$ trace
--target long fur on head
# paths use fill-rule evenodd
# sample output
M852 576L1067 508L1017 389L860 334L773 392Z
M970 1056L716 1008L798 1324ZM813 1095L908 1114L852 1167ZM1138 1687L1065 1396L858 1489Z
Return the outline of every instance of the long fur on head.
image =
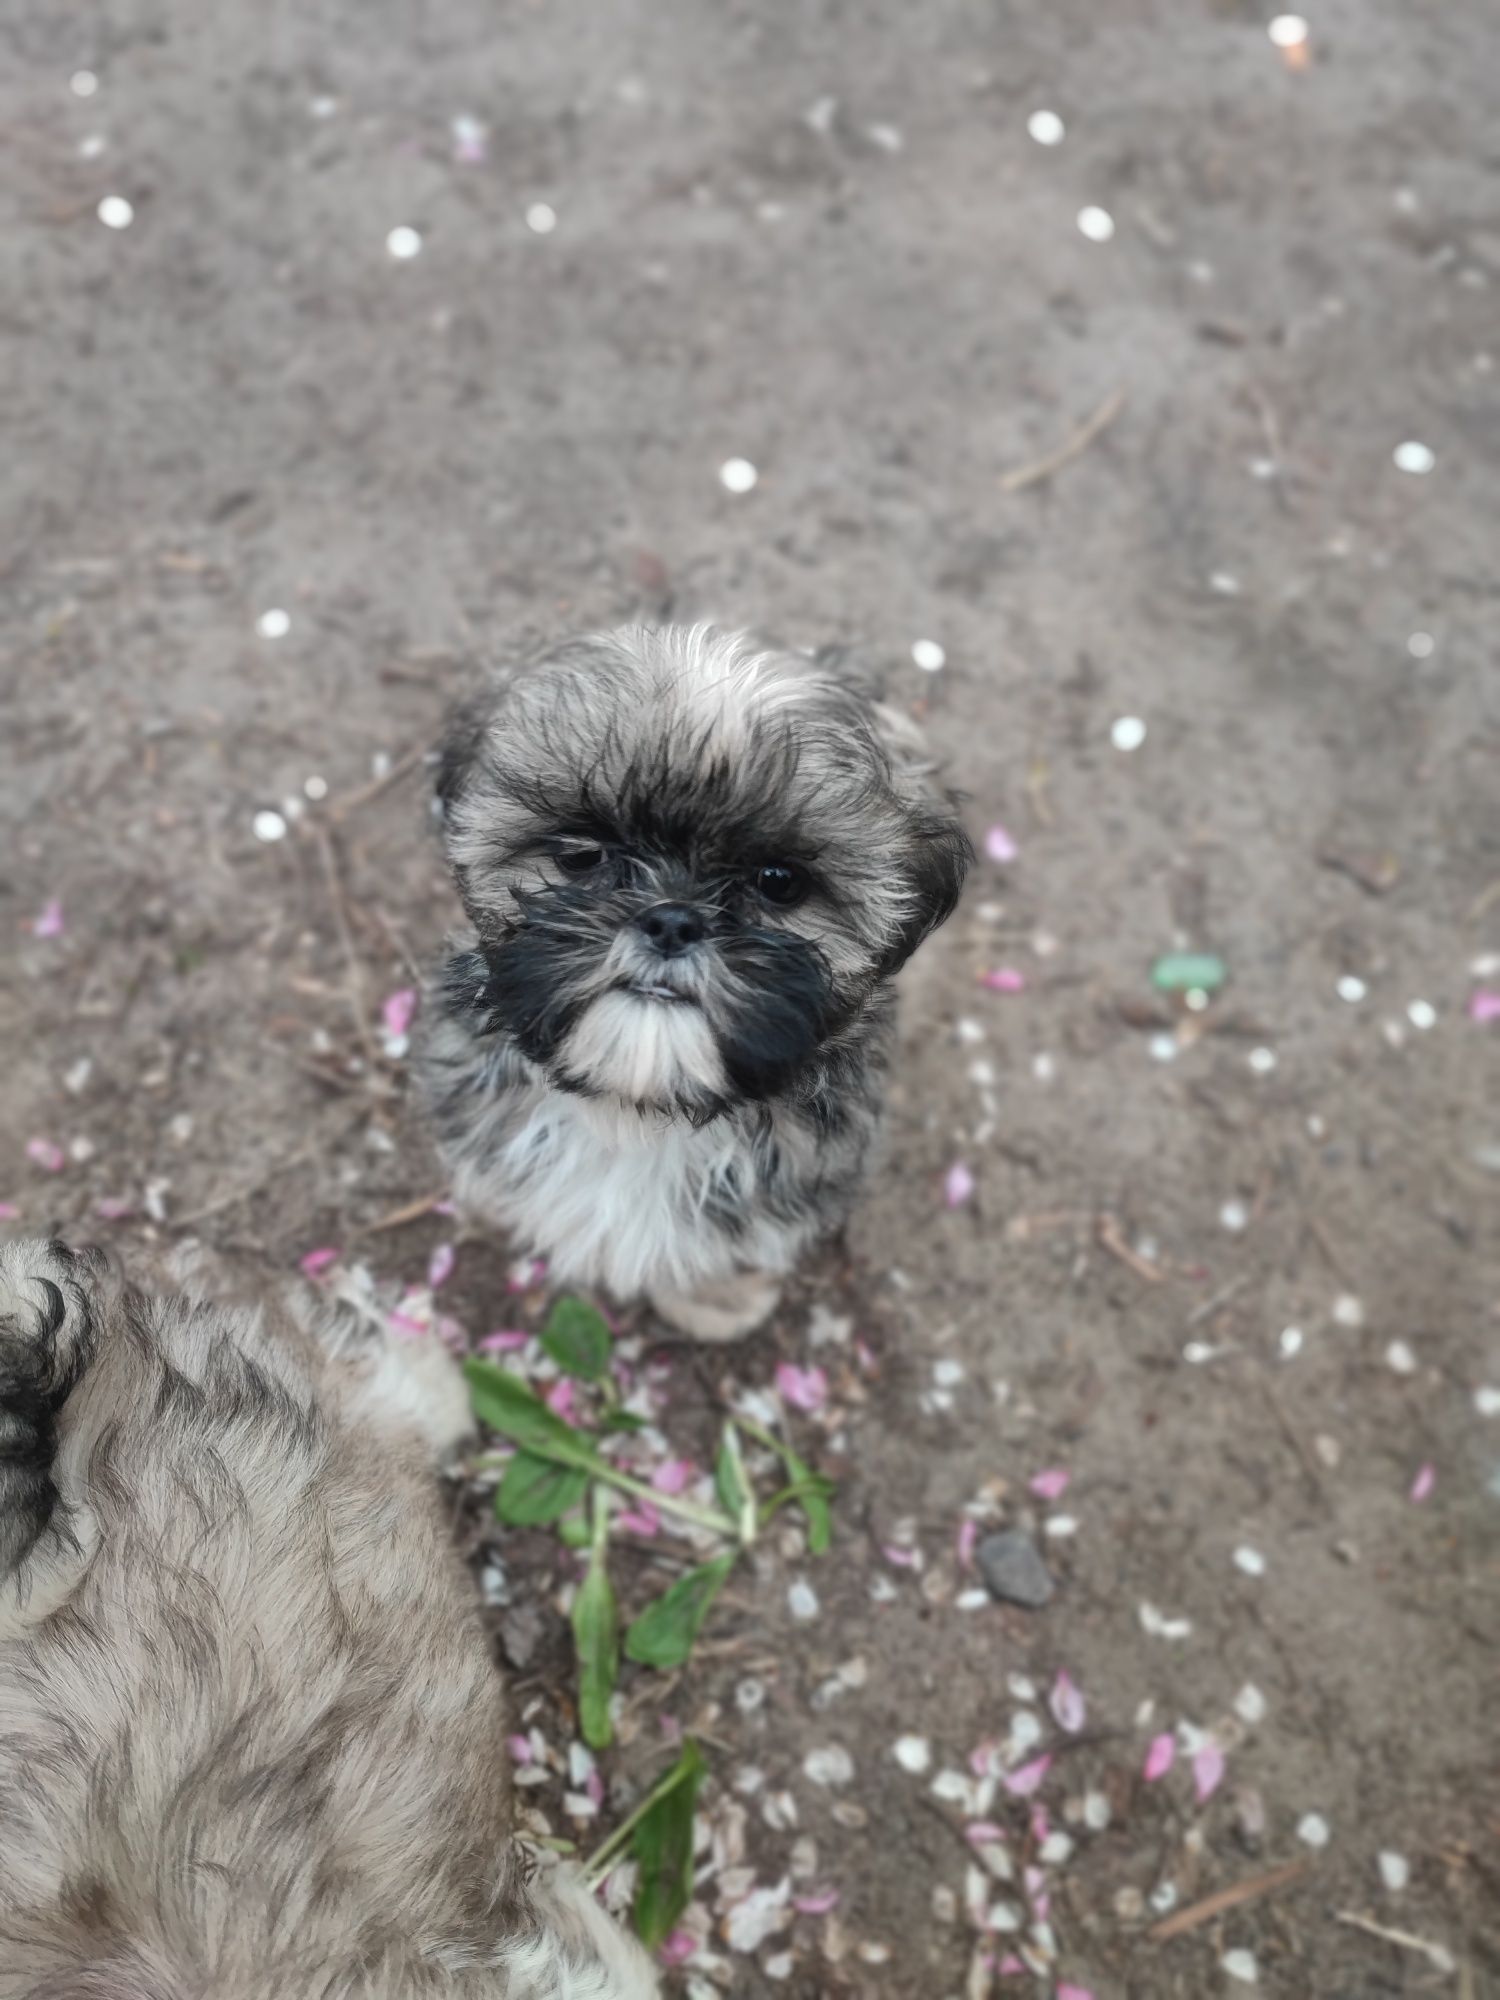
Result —
M958 898L969 844L909 725L878 705L837 655L804 656L702 626L623 630L570 641L521 671L454 722L440 772L445 847L477 941L449 977L448 1004L467 1009L476 1034L504 1034L558 1089L698 1121L794 1090ZM688 907L702 923L702 942L664 962L639 926L662 903ZM765 870L791 870L804 893L794 906L778 906L757 888Z

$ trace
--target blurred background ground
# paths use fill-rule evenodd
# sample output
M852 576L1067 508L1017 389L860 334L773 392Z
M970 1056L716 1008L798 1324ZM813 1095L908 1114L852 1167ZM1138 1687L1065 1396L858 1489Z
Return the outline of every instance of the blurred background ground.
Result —
M10 6L4 26L4 867L0 1191L12 1223L109 1236L127 1256L191 1232L288 1264L322 1243L416 1283L450 1220L368 1227L439 1188L379 1007L433 953L452 910L426 824L421 754L483 661L567 628L662 612L764 624L799 645L853 639L881 660L1014 860L983 859L962 912L910 969L889 1155L847 1243L817 1261L771 1332L726 1358L661 1349L673 1448L703 1458L721 1397L770 1388L778 1359L825 1368L827 1402L793 1426L841 1484L834 1551L817 1564L774 1537L741 1580L686 1681L632 1691L644 1725L606 1764L609 1815L661 1761L655 1710L707 1732L724 1853L694 1921L715 1934L681 1974L749 1995L1069 1994L1358 1996L1500 1991L1500 1756L1493 1719L1500 1626L1500 1105L1487 990L1500 986L1500 696L1496 564L1500 19L1486 6L1327 0L1289 58L1252 4L582 5ZM555 1540L484 1530L510 1665L549 1742L567 1745L568 1651ZM988 1738L1052 1762L1031 1800L999 1787L1015 1931L979 1937L965 1913L966 1803L930 1788ZM1032 1535L1058 1587L1046 1609L975 1607L955 1542L964 1508ZM537 1318L540 1297L506 1294L507 1247L462 1236L443 1306L473 1333ZM1222 954L1230 979L1204 1014L1180 1014L1151 991L1152 959L1179 944ZM1237 1883L1257 1892L1163 1942L1150 1927ZM1083 1730L1061 1729L1044 1698L1062 1668L1087 1698ZM1200 1805L1195 1732L1211 1732L1227 1771ZM763 1888L777 1926L751 1949L745 1896ZM1147 1746L1172 1731L1175 1768L1147 1783ZM1051 475L1009 481L1071 440L1081 448ZM1027 134L1038 108L1065 121L1060 145ZM927 1741L926 1773L893 1756L900 1736ZM760 476L738 495L718 475L739 456ZM1000 1974L1019 1945L1056 1974ZM532 1794L565 1831L561 1782Z

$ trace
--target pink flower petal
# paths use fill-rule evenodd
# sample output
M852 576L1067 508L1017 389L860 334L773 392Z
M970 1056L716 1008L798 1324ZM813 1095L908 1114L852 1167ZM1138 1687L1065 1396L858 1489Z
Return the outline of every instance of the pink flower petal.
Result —
M510 1352L517 1351L527 1345L532 1336L524 1330L514 1329L500 1329L485 1335L477 1342L476 1351L483 1353Z
M27 1158L48 1173L62 1172L66 1163L66 1155L61 1147L44 1137L33 1137L26 1142L25 1151Z
M1028 1970L1023 1961L1013 1953L1007 1953L1000 1960L996 1969L998 1976L1007 1978L1023 1974Z
M973 1567L973 1556L978 1534L978 1523L970 1516L961 1517L957 1533L956 1542L957 1561L961 1569L968 1570Z
M1071 1482L1071 1473L1063 1468L1054 1467L1045 1469L1034 1475L1028 1483L1030 1492L1034 1495L1050 1502L1061 1498Z
M1051 1753L1047 1753L1018 1768L1001 1774L1001 1782L1006 1791L1013 1796L1028 1797L1035 1793L1045 1778L1052 1761Z
M1056 2000L1095 2000L1092 1991L1068 1982L1061 1982L1056 1989Z
M676 1745L682 1741L682 1724L678 1718L665 1712L658 1716L658 1724L663 1737L669 1744Z
M404 988L394 992L387 997L382 1006L382 1022L387 1034L392 1037L405 1036L409 1031L417 1009L418 997L416 989Z
M431 1212L436 1215L451 1218L457 1214L456 1205L452 1199L446 1198L433 1203Z
M575 1385L571 1378L561 1377L550 1386L545 1393L544 1400L548 1408L565 1422L575 1424L577 1416Z
M853 1345L862 1370L868 1375L873 1376L879 1372L879 1362L874 1352L863 1337L856 1336Z
M1086 1723L1086 1704L1084 1696L1065 1670L1059 1670L1049 1700L1050 1709L1060 1728L1069 1733L1079 1733Z
M1022 971L1009 967L999 967L980 974L980 981L988 990L1008 994L1016 994L1025 990L1027 983L1025 975Z
M887 1561L898 1568L911 1569L920 1569L922 1565L922 1557L919 1550L894 1544L882 1545L882 1553Z
M665 1461L652 1472L649 1482L653 1489L667 1495L679 1495L696 1482L698 1471L694 1462L686 1457Z
M450 1315L439 1314L435 1316L434 1329L438 1337L458 1359L462 1359L469 1349L468 1333L461 1323Z
M1429 1497L1433 1490L1436 1478L1435 1467L1430 1463L1424 1463L1418 1470L1410 1490L1409 1497L1412 1502L1421 1503Z
M401 1338L428 1338L432 1329L427 1323L394 1309L387 1316L387 1324L391 1331Z
M1018 857L1019 850L1017 844L1004 826L996 822L989 829L985 838L985 852L990 859L1002 865L1012 862Z
M812 1413L822 1408L827 1399L828 1385L825 1370L816 1366L804 1369L791 1362L782 1362L777 1365L774 1378L776 1389L786 1403L805 1413Z
M659 1512L642 1501L637 1506L617 1511L614 1516L616 1524L647 1539L653 1538L660 1532L661 1518Z
M589 1769L584 1788L587 1795L596 1805L602 1805L605 1796L603 1779L595 1765Z
M64 911L60 900L54 897L47 901L32 923L32 933L36 938L49 939L61 936L65 929Z
M830 1887L792 1899L793 1908L801 1914L814 1915L825 1914L837 1907L841 1899L841 1893L835 1888Z
M946 1206L952 1209L962 1206L969 1201L975 1192L976 1182L970 1169L963 1162L955 1162L948 1170L944 1180L944 1198Z
M678 1929L670 1933L659 1947L658 1954L660 1962L669 1967L679 1966L689 1961L698 1950L698 1942L691 1933Z
M1500 990L1479 988L1471 995L1467 1010L1470 1018L1478 1024L1487 1024L1500 1019Z
M973 1845L980 1846L1004 1841L1007 1837L1004 1829L994 1822L981 1821L967 1823L964 1829L965 1838Z
M1000 1767L997 1755L997 1743L995 1738L991 1737L982 1740L970 1754L968 1762L972 1774L981 1778L991 1775L998 1775Z
M1167 1774L1173 1766L1176 1754L1176 1744L1174 1736L1169 1732L1164 1732L1153 1739L1148 1749L1143 1769L1143 1777L1148 1782L1155 1782Z
M520 1733L516 1733L506 1737L507 1747L513 1761L519 1765L529 1765L534 1761L531 1743L527 1735Z
M126 1197L101 1197L94 1203L94 1212L102 1220L112 1222L122 1221L132 1216L135 1212L135 1205Z
M429 1260L427 1278L428 1286L435 1291L451 1276L456 1259L452 1243L443 1242L434 1247Z
M0 1201L0 1221L13 1221L21 1219L22 1210L15 1204L7 1201Z
M506 1290L512 1294L523 1293L542 1283L547 1273L546 1259L531 1258L522 1260L513 1268L507 1278Z
M1205 1803L1219 1787L1225 1772L1225 1756L1219 1744L1210 1738L1195 1752L1192 1763L1196 1799L1200 1805Z
M322 1272L337 1261L341 1253L337 1247L318 1247L304 1254L299 1260L299 1269L310 1279L315 1278Z

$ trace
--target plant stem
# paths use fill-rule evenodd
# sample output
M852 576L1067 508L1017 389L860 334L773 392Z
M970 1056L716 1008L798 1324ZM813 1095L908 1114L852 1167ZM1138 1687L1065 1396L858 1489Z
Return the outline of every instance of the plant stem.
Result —
M534 1457L546 1457L551 1462L588 1471L591 1477L604 1481L624 1492L645 1501L659 1511L673 1514L695 1525L728 1539L736 1539L736 1525L723 1513L660 1491L622 1471L600 1456L589 1452L587 1464L580 1457L555 1456L539 1444L526 1446ZM476 1468L483 1469L508 1462L509 1456L485 1453L473 1461Z
M583 1864L585 1879L591 1886L600 1879L640 1822L655 1805L691 1775L691 1762L686 1768L681 1758Z

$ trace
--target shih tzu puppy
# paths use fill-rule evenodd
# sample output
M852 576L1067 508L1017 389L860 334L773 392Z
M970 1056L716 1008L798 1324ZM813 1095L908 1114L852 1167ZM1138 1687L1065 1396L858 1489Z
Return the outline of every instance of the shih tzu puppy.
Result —
M572 1872L534 1867L517 1843L505 1748L506 1706L467 1575L451 1544L433 1468L469 1427L461 1380L440 1345L374 1336L353 1312L292 1296L250 1309L174 1292L150 1296L122 1282L96 1257L37 1239L0 1249L0 2000L648 2000L658 1985L641 1949L612 1925Z
M841 655L796 653L707 627L624 630L569 641L499 682L455 717L438 777L444 845L467 916L430 1009L420 1063L460 1205L513 1231L521 1248L546 1254L555 1277L627 1299L644 1293L667 1322L705 1339L734 1339L764 1320L799 1252L850 1209L877 1130L892 1036L892 975L957 902L971 849L912 723L877 701Z

